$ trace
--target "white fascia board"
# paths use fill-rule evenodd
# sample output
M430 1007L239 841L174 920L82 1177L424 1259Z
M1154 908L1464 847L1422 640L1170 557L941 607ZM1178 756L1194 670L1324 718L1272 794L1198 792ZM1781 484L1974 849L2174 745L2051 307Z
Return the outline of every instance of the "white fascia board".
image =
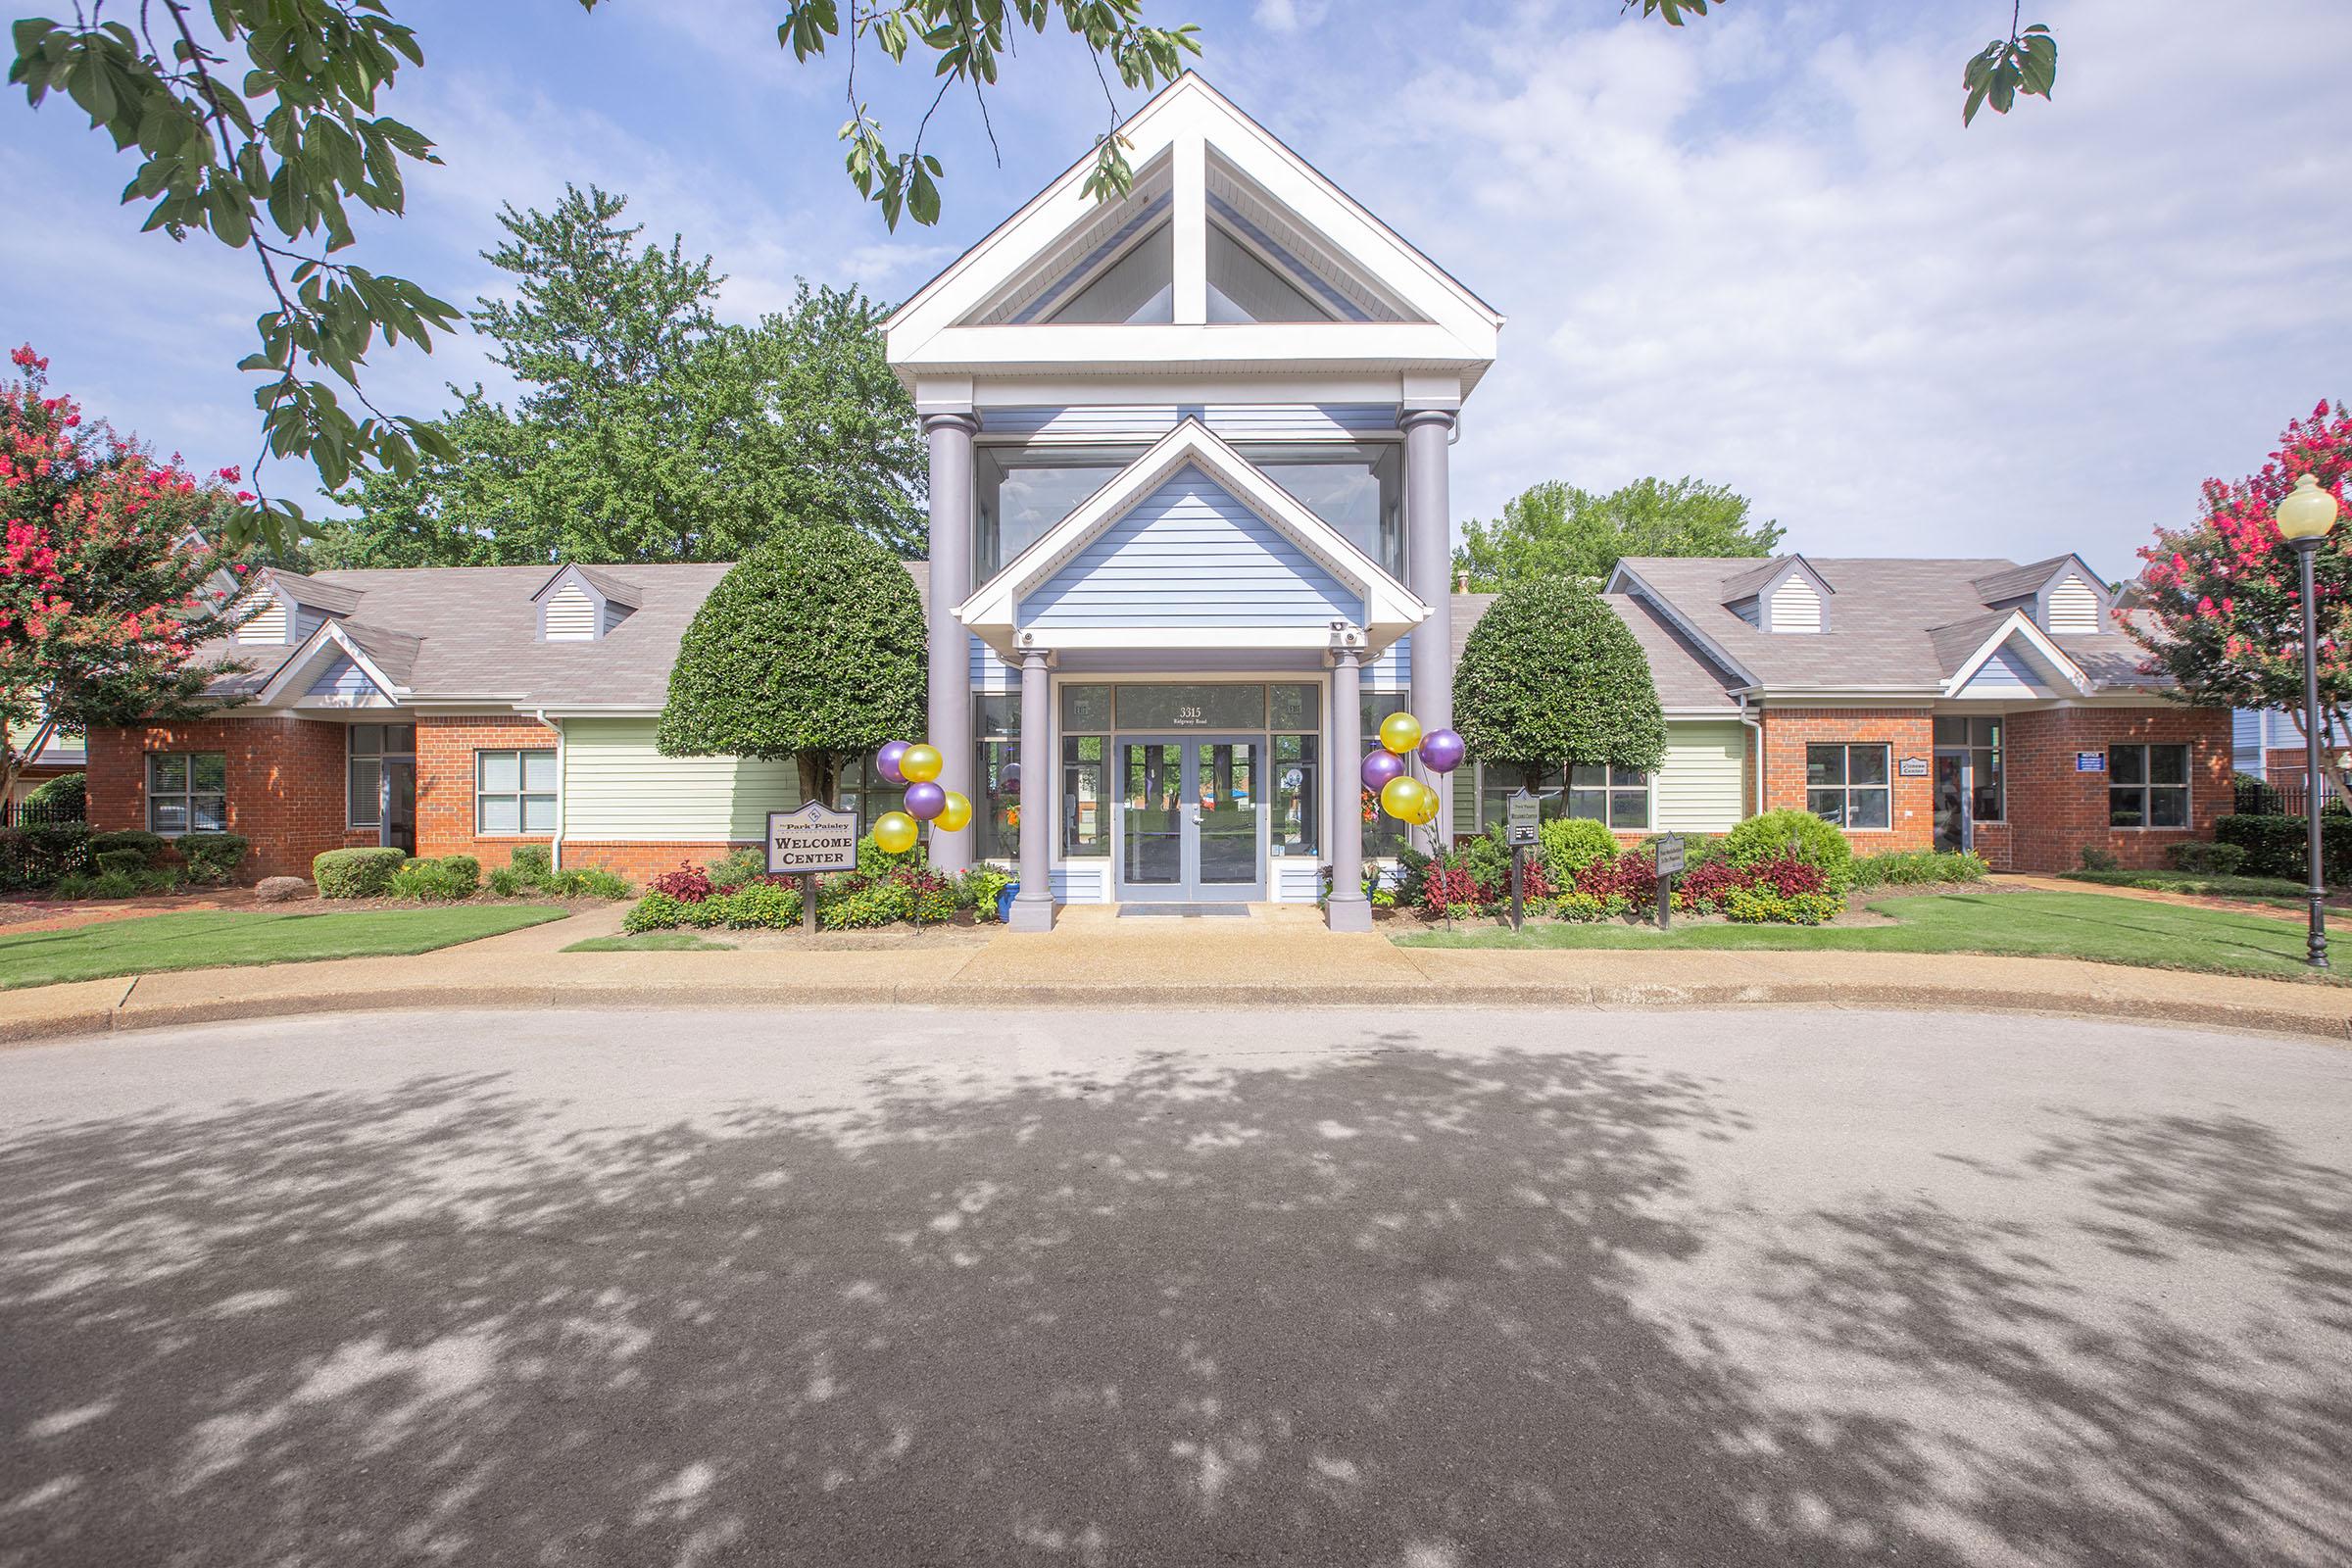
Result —
M1446 366L1466 378L1490 365L1495 355L1492 331L1484 343L1432 323L1290 322L1192 324L1043 323L944 327L920 344L891 357L899 373L926 380L941 372L987 374L1068 372L1083 369L1146 375L1168 372L1172 368L1222 365L1291 373L1317 368L1342 372Z
M296 706L308 695L306 691L286 702L287 688L304 678L313 678L325 662L321 657L331 647L346 656L387 699L396 704L409 695L408 690L390 679L343 631L339 622L328 618L295 651L251 700L258 706L270 706L285 701L285 706Z
M1288 366L1272 373L1196 373L1185 366L1156 366L1146 374L1088 373L966 380L966 406L983 410L1039 407L1070 408L1102 405L1264 405L1269 404L1401 405L1400 377L1397 373L1361 372L1335 376L1292 374ZM920 384L931 387L934 378L926 375Z
M1195 465L1366 600L1366 626L1416 626L1430 614L1430 608L1327 523L1249 464L1234 448L1195 419L1187 417L1069 514L1035 541L957 610L957 619L987 640L991 631L1012 631L1021 595L1049 578L1094 539L1184 466Z
M1131 166L1139 169L1171 149L1204 141L1234 170L1255 183L1344 257L1423 316L1471 345L1486 344L1480 360L1491 363L1502 318L1189 71L1119 127ZM1083 188L1097 159L1090 151L1037 196L922 288L884 322L887 360L895 367L940 362L933 341L1053 250L1097 209ZM1188 172L1197 179L1201 168L1196 160ZM1365 331L1365 323L1335 323ZM961 329L1005 332L1010 327Z
M1746 684L1741 690L1761 690L1756 675L1718 642L1704 633L1668 600L1622 562L1616 565L1602 590L1604 594L1625 593L1642 598L1699 647L1725 670Z
M2023 611L2012 611L2007 619L1984 640L1943 686L1941 696L1957 697L1992 656L2013 637L2023 639L2060 677L2083 695L2092 691L2093 684L2085 672L2050 640Z

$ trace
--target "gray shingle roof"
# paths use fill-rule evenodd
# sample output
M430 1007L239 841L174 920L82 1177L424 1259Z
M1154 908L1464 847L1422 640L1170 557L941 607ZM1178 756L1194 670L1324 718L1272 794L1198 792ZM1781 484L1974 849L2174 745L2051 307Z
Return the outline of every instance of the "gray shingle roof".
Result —
M270 567L268 574L271 582L282 589L298 603L334 614L347 614L356 608L357 598L350 591L320 575L307 575Z
M2023 575L2026 568L2000 559L1805 558L1814 568L1838 588L1838 611L1828 629L1818 634L1766 634L1726 609L1726 584L1757 569L1751 558L1628 558L1620 565L1646 585L1690 627L1750 672L1765 689L1936 689L1973 647L1950 653L1966 626L1982 622L1987 635L1995 624L1980 584ZM2052 638L2103 687L2162 686L2164 680L2137 672L2144 654L2120 631Z
M2000 604L2035 594L2057 573L2060 567L2077 558L2070 554L2053 557L1976 579L1972 586L1986 604Z
M1604 602L1623 619L1646 654L1662 708L1670 710L1719 710L1728 715L1738 711L1738 704L1728 693L1734 680L1650 605L1633 595L1603 595ZM1457 668L1471 631L1498 596L1489 594L1455 594L1451 600L1452 652Z

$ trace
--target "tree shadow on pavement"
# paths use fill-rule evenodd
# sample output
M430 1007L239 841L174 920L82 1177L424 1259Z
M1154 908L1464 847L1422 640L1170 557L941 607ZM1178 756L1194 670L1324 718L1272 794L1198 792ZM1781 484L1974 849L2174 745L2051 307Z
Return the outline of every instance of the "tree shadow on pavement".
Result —
M2300 1485L2343 1456L2345 1405L2268 1396L2212 1348L2161 1319L2089 1327L2013 1256L2032 1245L1917 1204L1816 1217L1771 1266L1777 1309L1835 1352L1948 1376L2051 1427L2008 1449L1965 1444L1892 1406L1788 1399L1694 1324L1645 1311L1638 1282L1699 1251L1686 1151L1741 1129L1702 1083L1592 1053L1387 1051L1241 1070L1157 1058L1115 1080L898 1072L852 1104L797 1112L756 1104L633 1132L567 1126L489 1074L35 1130L0 1152L0 1562L13 1564L543 1563L1599 1564L2180 1563L2227 1560L2270 1494L2245 1478L2282 1453ZM2092 1499L2063 1458L2094 1429L2126 1499ZM2278 1221L2279 1248L2345 1202L2344 1177ZM2085 1142L2067 1156L2103 1173L2118 1155ZM2116 1380L2094 1393L2070 1358L2087 1356ZM2141 1146L2134 1155L2180 1175L2177 1149Z

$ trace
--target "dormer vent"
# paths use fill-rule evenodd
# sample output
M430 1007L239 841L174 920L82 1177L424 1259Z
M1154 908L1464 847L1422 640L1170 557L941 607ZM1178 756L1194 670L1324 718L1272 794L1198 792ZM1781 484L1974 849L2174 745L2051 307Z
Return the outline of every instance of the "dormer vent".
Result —
M534 596L538 608L539 637L542 641L595 641L612 631L639 606L635 590L609 574L574 565L562 566Z
M285 600L264 588L255 590L255 595L248 597L264 596L258 609L237 627L234 636L237 643L257 645L281 645L286 642L289 619Z
M1813 635L1828 631L1830 626L1829 601L1836 591L1800 554L1773 559L1723 583L1722 603L1735 613L1768 634Z
M2101 630L2100 596L2078 574L2070 574L2050 590L2045 599L2046 614L2045 629L2054 634L2092 634Z

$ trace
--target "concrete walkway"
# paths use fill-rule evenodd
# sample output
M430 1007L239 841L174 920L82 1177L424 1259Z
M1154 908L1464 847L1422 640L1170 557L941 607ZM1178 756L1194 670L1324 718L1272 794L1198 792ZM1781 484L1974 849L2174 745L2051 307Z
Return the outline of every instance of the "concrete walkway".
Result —
M431 954L170 973L0 992L0 1043L218 1020L381 1008L907 1004L949 1007L1389 1006L1504 1005L1607 1007L1787 1004L2072 1014L2352 1040L2352 989L2044 958L1857 953L1400 949L1379 934L1328 934L1310 909L1266 908L1245 919L1117 919L1110 909L1069 909L1051 934L1002 933L981 946L932 949L569 954L562 946L611 929L618 915L605 910Z

